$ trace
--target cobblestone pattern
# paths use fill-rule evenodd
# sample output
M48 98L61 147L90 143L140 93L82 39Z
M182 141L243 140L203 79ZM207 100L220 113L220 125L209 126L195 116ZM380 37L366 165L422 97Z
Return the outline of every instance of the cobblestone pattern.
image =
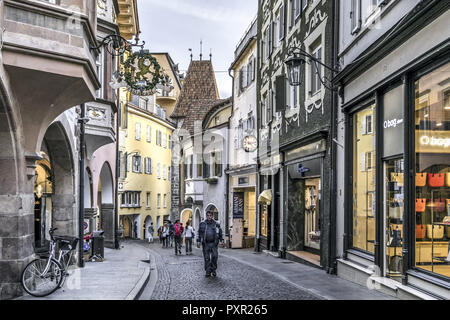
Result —
M220 255L220 248L217 273L217 277L205 278L203 258L200 250L194 249L193 255L189 256L183 255L175 256L173 248L164 249L158 244L149 245L157 261L158 281L152 295L151 300L279 300L318 300L319 298L288 283L257 269Z

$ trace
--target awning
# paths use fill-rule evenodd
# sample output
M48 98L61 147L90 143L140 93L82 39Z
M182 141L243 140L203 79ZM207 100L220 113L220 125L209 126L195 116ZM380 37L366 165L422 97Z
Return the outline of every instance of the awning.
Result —
M272 201L272 191L271 189L267 189L262 192L261 193L258 198L258 202L259 204L263 204L270 205Z

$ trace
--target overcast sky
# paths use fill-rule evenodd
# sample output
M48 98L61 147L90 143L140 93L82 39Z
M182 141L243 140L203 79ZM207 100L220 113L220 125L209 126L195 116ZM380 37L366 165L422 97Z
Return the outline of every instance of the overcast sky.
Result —
M141 32L140 39L146 42L146 48L153 52L168 52L171 56L175 63L179 63L179 67L182 72L187 71L190 60L189 47L193 50L194 60L198 60L200 51L200 40L203 40L203 59L209 59L210 49L212 53L212 60L221 99L226 98L232 94L231 79L228 73L228 69L234 59L234 51L238 42L257 14L257 0L138 0L138 4Z

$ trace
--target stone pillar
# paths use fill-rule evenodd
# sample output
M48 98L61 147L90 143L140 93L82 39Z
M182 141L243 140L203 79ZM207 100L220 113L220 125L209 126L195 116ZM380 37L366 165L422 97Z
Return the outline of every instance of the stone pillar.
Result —
M19 195L1 195L0 198L0 300L7 299L22 295L22 288L20 282L20 276L23 269L33 258L34 226L34 194L21 194Z
M101 211L101 225L103 232L104 230L105 243L105 247L107 247L113 249L115 248L115 241L114 243L115 235L115 225L114 208L114 204L103 204L102 202Z

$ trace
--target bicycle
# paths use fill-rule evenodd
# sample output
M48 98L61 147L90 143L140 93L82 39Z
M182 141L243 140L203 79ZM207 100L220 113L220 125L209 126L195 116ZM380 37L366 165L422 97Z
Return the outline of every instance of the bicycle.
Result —
M40 256L28 264L24 269L21 276L21 283L25 291L29 294L36 297L43 297L51 294L63 286L68 275L67 271L78 243L79 239L74 237L60 236L54 236L53 234L58 228L53 228L49 230L50 239L49 251L44 253L36 253ZM56 246L58 246L58 256L56 256Z

